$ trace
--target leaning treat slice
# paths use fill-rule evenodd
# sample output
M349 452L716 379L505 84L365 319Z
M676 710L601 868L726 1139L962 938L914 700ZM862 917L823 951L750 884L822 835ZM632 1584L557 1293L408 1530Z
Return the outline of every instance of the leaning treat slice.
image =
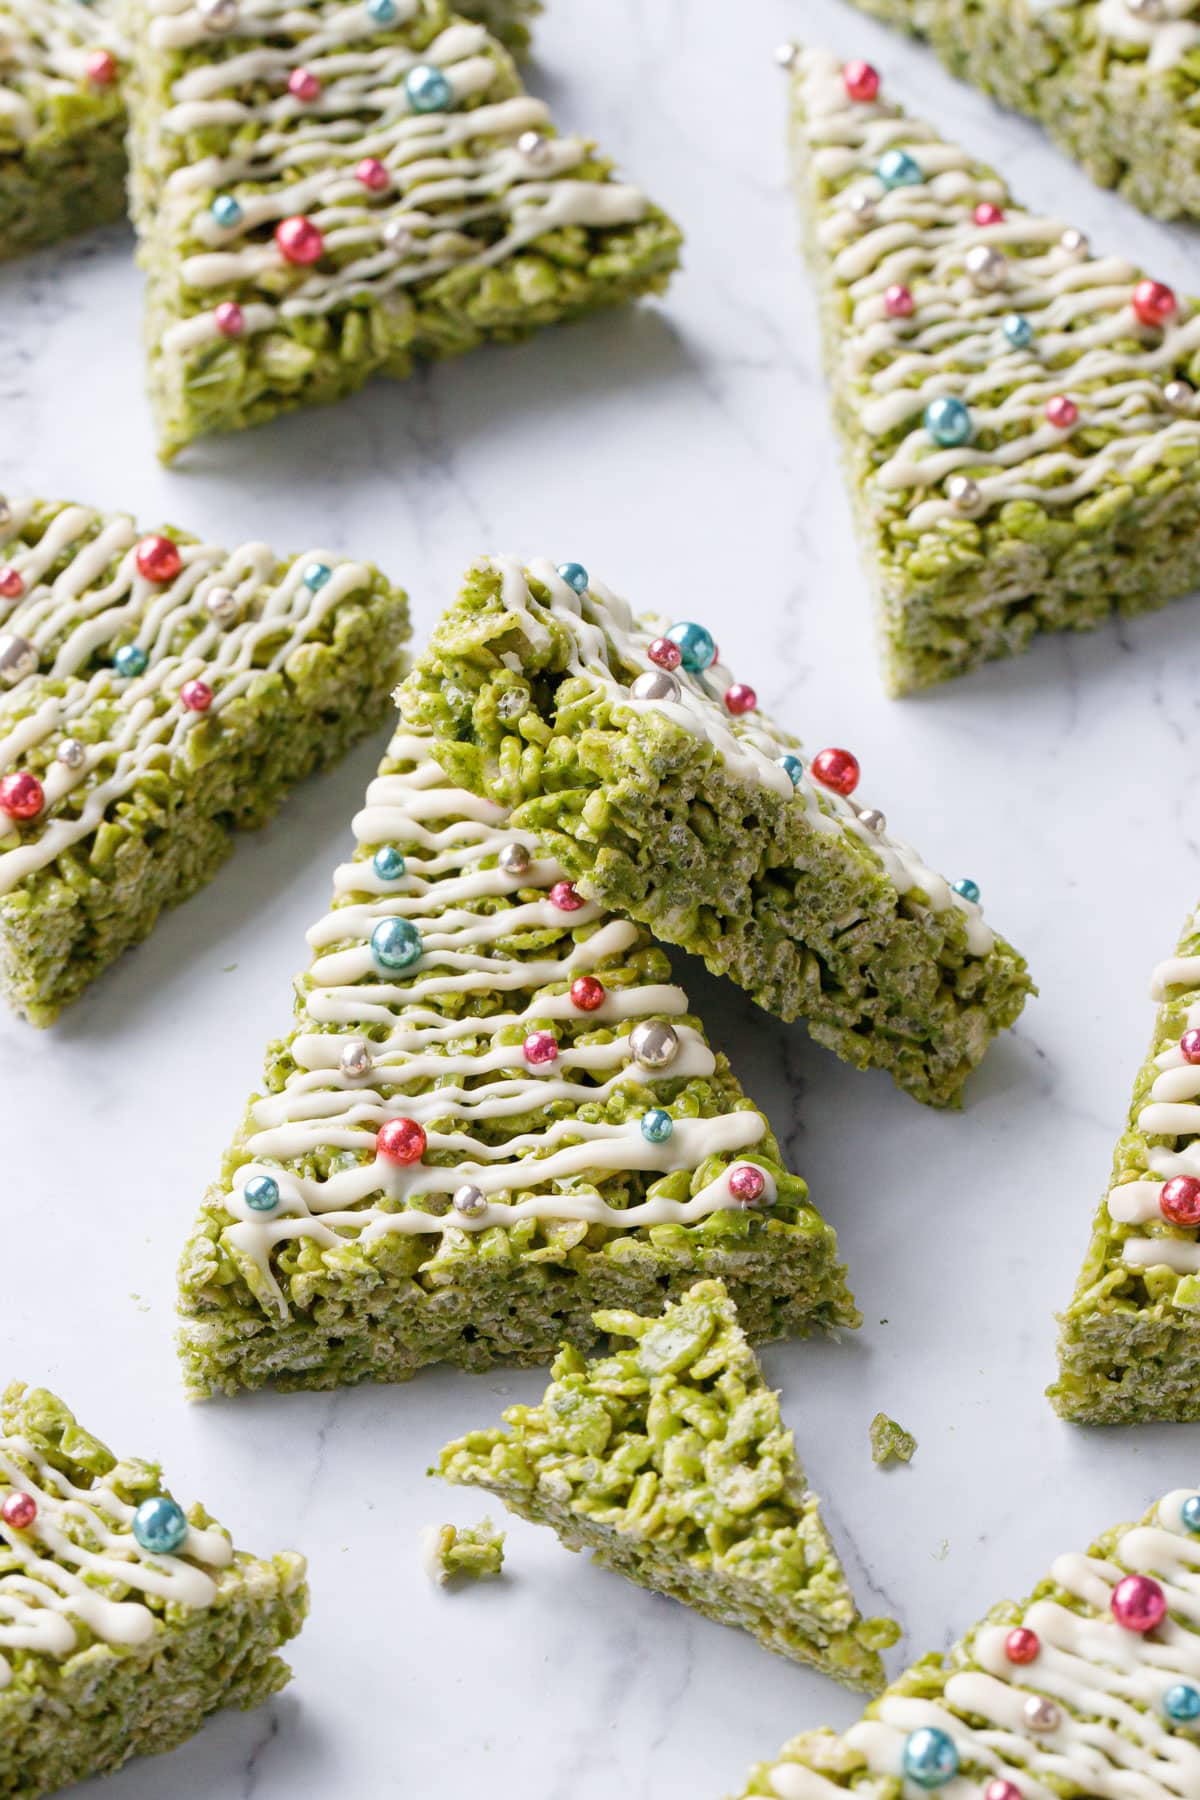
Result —
M594 1344L593 1311L605 1305L655 1309L701 1274L724 1275L757 1339L858 1322L837 1261L835 1236L807 1201L804 1183L786 1171L766 1122L708 1043L663 955L639 928L581 897L532 833L512 827L505 810L458 789L432 759L427 738L399 733L355 823L359 854L337 873L334 909L308 934L315 959L299 987L295 1031L269 1054L265 1093L254 1100L182 1261L182 1348L189 1387L198 1394L262 1385L329 1387L365 1377L397 1381L440 1359L479 1369L499 1360L549 1361L560 1341Z
M37 1024L48 1024L118 953L147 935L162 908L187 897L207 881L231 847L233 829L264 823L297 781L386 718L407 632L406 598L371 567L318 551L284 561L261 542L226 551L176 535L141 535L131 519L67 503L0 502L0 983L17 1010Z
M847 1791L865 1800L899 1800L942 1789L952 1800L1192 1800L1200 1785L1200 1493L1185 1489L1168 1494L1139 1524L1112 1529L1085 1553L1063 1554L1025 1603L1001 1603L945 1655L929 1653L888 1688L846 1733L806 1732L787 1745L777 1761L754 1769L745 1794L777 1800L835 1800Z
M1034 117L1099 185L1118 188L1134 204L1158 217L1200 216L1200 16L1191 0L1059 0L1052 6L1026 0L854 0L863 11L926 39L955 73L1003 103Z
M240 0L128 0L125 14L135 53L131 97L134 208L147 278L151 392L165 456L201 434L253 425L286 409L338 399L377 373L406 376L415 358L447 355L661 289L678 259L679 233L636 187L616 180L588 141L554 133L546 105L524 93L510 57L484 26L458 18L439 0L290 0L252 6Z
M299 1632L308 1606L304 1559L288 1552L264 1561L234 1549L228 1535L199 1505L185 1510L164 1490L158 1466L137 1460L119 1460L50 1393L13 1384L0 1398L0 1791L16 1800L35 1800L90 1776L112 1772L132 1756L170 1750L195 1733L209 1715L224 1707L252 1708L282 1689L291 1674L277 1651Z
M0 0L0 258L10 257L121 217L125 207L124 109L120 89L121 65L110 0Z
M1059 1380L1050 1391L1057 1411L1075 1421L1101 1423L1200 1419L1200 909L1189 920L1175 956L1155 969L1151 995L1161 1003L1150 1053L1136 1081L1127 1130L1117 1146L1110 1188L1096 1215L1091 1242L1071 1304L1061 1319Z
M997 174L882 98L875 71L816 52L792 53L793 130L798 182L824 321L836 416L878 608L885 679L898 694L965 672L988 659L1022 651L1038 631L1091 628L1113 615L1153 610L1200 583L1200 310L1118 256L1093 258L1082 232L1022 210Z
M523 1517L551 1526L570 1549L591 1548L597 1560L643 1586L668 1594L717 1621L746 1628L770 1649L871 1692L885 1679L878 1651L895 1642L900 1630L890 1619L862 1619L781 1415L778 1396L768 1388L722 1281L709 1279L696 1285L657 1318L620 1310L596 1316L599 1331L634 1343L589 1363L574 1346L564 1347L554 1365L552 1382L540 1404L508 1408L504 1427L473 1432L443 1450L438 1471L452 1482L483 1487Z
M995 1032L1017 1018L1030 987L1024 962L984 923L973 879L947 883L888 831L882 814L853 802L859 765L848 751L828 748L805 765L797 744L758 708L755 693L720 666L711 634L699 623L641 619L576 563L522 565L503 556L478 562L402 692L405 717L438 733L438 755L462 785L516 810L515 821L539 833L588 896L631 915L744 986L761 1005L785 1018L804 1016L814 1036L857 1066L882 1066L920 1100L951 1104Z

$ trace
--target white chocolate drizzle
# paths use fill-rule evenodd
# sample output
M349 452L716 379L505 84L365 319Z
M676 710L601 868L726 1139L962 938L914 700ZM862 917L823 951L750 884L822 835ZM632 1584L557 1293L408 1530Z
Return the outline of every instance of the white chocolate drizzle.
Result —
M281 1317L289 1308L271 1267L272 1251L299 1237L332 1251L355 1239L367 1246L390 1234L437 1236L480 1232L533 1219L627 1232L663 1223L690 1224L737 1205L725 1166L683 1201L654 1195L621 1208L605 1201L597 1185L610 1176L697 1172L712 1157L753 1151L766 1134L764 1118L750 1106L709 1117L678 1117L666 1142L647 1141L639 1113L623 1122L590 1120L579 1111L629 1085L710 1077L718 1065L705 1040L686 1022L687 997L678 986L640 979L629 961L649 943L641 929L589 902L565 912L549 895L564 874L527 833L514 832L503 809L455 787L431 757L428 737L400 731L388 759L408 766L375 779L353 827L359 845L401 847L407 867L399 880L385 880L365 854L337 870L334 908L308 934L315 958L304 990L302 1028L288 1045L296 1066L281 1091L254 1102L244 1160L221 1203L231 1218L222 1240L252 1267ZM390 918L409 921L420 933L420 958L399 974L378 966L370 945L375 927ZM677 1020L678 1054L660 1070L639 1067L631 1054L629 1029L646 1019ZM428 1134L424 1160L398 1165L375 1148L380 1126L397 1117L416 1121ZM560 1022L584 1029L564 1040L553 1064L530 1068L522 1051L526 1036ZM575 978L596 973L607 987L601 1007L582 1014L568 993ZM269 1213L256 1212L246 1198L247 1184L264 1175L277 1183L279 1202ZM347 1074L341 1057L348 1040L369 1045L370 1067L361 1075ZM495 859L515 841L531 854L527 869L510 875ZM483 1204L470 1217L447 1206L464 1185L478 1189ZM464 1014L462 1000L476 994L500 1001L496 1011ZM296 1168L318 1152L333 1160L321 1179ZM770 1206L778 1193L771 1172L756 1164L765 1179L759 1205ZM506 1135L504 1121L540 1114L538 1125ZM592 1026L616 1035L595 1042Z
M1145 67L1155 74L1165 73L1175 68L1200 40L1196 0L1161 0L1157 18L1138 14L1128 5L1128 0L1027 0L1032 14L1076 12L1089 14L1097 32L1119 44L1125 50L1145 51ZM1107 72L1110 79L1139 79L1141 71L1137 62L1110 61Z
M37 652L39 669L0 694L0 775L49 758L40 774L47 802L39 818L19 827L0 817L0 896L95 832L147 774L168 767L184 751L186 736L248 692L265 671L282 669L299 646L319 635L329 615L373 578L368 567L316 550L298 558L286 570L268 545L251 542L231 552L203 544L180 543L182 567L176 579L158 584L139 573L135 556L141 536L132 520L73 505L62 507L35 544L22 543L20 533L36 510L33 502L12 502L9 521L0 532L0 558L21 574L26 592L13 606L0 600L0 632L22 636ZM144 674L122 678L111 664L116 643L136 644L148 657ZM233 624L224 627L209 616L208 601L221 589L232 590L239 608ZM212 689L212 703L206 713L187 710L179 696L184 685L199 678ZM69 737L84 742L85 755L73 768L53 758L54 747ZM314 591L302 577L315 561L331 571L325 584ZM99 736L89 724L115 703L114 719Z
M172 243L192 246L179 267L179 304L190 310L163 334L163 350L180 355L220 338L210 296L236 286L246 335L367 298L383 302L452 269L493 267L547 233L570 227L607 228L638 223L648 211L644 194L628 184L578 175L592 148L580 137L548 135L551 114L543 103L524 93L510 95L507 70L495 61L495 43L482 26L457 19L420 53L387 37L397 26L420 17L422 0L396 0L396 18L385 33L356 0L336 5L309 0L257 0L220 39L223 51L232 39L237 52L188 69L174 83L170 105L156 123L156 154L180 159L189 134L225 132L226 148L172 169L154 200L155 225ZM300 214L312 220L337 266L294 271L285 298L276 298L284 260L270 233L281 220ZM158 50L187 51L214 40L191 0L150 0L149 44ZM419 64L438 68L453 91L448 111L414 112L406 95L405 76ZM322 85L315 101L299 101L288 92L288 75L301 66ZM367 158L384 164L389 184L381 194L368 191L354 171ZM220 225L209 208L214 192L238 201L237 223Z
M1178 1489L1158 1503L1153 1524L1127 1528L1109 1558L1070 1553L1055 1560L1050 1577L1065 1596L1034 1599L1009 1624L983 1624L967 1641L962 1667L955 1659L938 1701L887 1693L842 1738L843 1745L863 1759L868 1776L901 1782L905 1740L915 1730L931 1726L948 1734L958 1753L961 1773L937 1791L949 1800L983 1800L989 1782L1001 1778L1013 1783L1023 1800L1056 1800L1067 1791L1100 1800L1193 1800L1200 1791L1200 1737L1186 1726L1174 1726L1163 1707L1167 1691L1180 1683L1200 1688L1200 1541L1183 1523L1182 1508L1192 1491ZM1128 1573L1150 1575L1162 1585L1170 1608L1164 1623L1146 1636L1118 1625L1111 1611L1113 1590ZM770 1785L779 1800L831 1800L847 1788L787 1760L770 1771ZM1017 1666L1006 1657L1005 1641L1017 1623L1037 1633L1041 1648L1033 1662ZM1028 1702L1041 1698L1058 1708L1059 1724L1041 1732L1025 1716ZM858 1776L854 1792L873 1794L877 1789ZM920 1790L905 1780L904 1794Z
M1067 509L1117 478L1166 465L1185 448L1200 450L1200 414L1172 416L1162 390L1200 349L1200 311L1183 302L1162 331L1140 325L1130 298L1141 272L1121 257L1082 258L1063 242L1063 223L1022 211L1001 181L961 148L883 100L868 104L848 98L839 61L824 52L806 51L797 59L795 78L804 116L797 128L813 180L823 191L815 234L848 309L834 352L834 383L868 449L868 491L881 508L903 507L909 524L920 530L960 517L946 487L952 476L969 470L980 496L971 516L1013 500ZM923 424L926 405L942 397L956 397L969 407L975 438L962 446L940 447ZM881 158L889 149L907 150L923 171L923 182L886 191L875 172ZM1007 258L1007 279L980 292L967 272L967 254L982 245ZM1046 418L1047 402L1065 392L1078 406L1078 427L1066 433ZM884 295L893 284L909 287L916 305L909 318L889 318ZM1010 312L1027 317L1035 335L1027 347L1012 346L1001 327ZM1003 222L978 226L973 211L979 201L1003 207ZM865 225L848 205L858 195L874 204ZM1083 443L1083 431L1105 433L1105 442Z
M112 46L116 40L102 0L17 0L0 11L0 133L10 133L23 143L32 141L46 122L45 113L58 97L74 94L88 81L88 58L95 50Z
M0 1561L16 1565L0 1571L0 1690L11 1684L13 1667L3 1651L26 1651L64 1659L80 1647L80 1627L109 1646L136 1646L147 1642L157 1629L156 1614L138 1595L199 1610L211 1606L219 1589L212 1573L230 1566L234 1551L221 1530L190 1527L184 1544L176 1554L149 1553L138 1544L131 1527L136 1508L114 1491L111 1476L78 1487L25 1439L0 1437L0 1501L14 1492L29 1495L37 1505L36 1519L28 1529L18 1531L0 1520Z

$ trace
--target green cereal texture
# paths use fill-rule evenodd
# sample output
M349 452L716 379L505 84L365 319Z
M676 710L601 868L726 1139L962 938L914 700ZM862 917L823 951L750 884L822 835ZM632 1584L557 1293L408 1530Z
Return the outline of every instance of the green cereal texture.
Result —
M879 1411L871 1421L870 1432L872 1459L878 1465L885 1465L893 1461L907 1464L912 1460L917 1448L917 1441L914 1436L885 1414Z
M450 1523L430 1528L430 1540L427 1546L427 1560L431 1571L440 1584L445 1585L460 1577L474 1580L495 1578L501 1574L504 1560L505 1534L496 1530L489 1518L485 1518L476 1528L460 1527Z

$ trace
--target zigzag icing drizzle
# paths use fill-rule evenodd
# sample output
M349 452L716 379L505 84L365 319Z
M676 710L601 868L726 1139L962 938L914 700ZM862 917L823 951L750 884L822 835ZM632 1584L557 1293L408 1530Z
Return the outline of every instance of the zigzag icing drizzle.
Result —
M870 1774L900 1782L905 1738L914 1730L931 1725L951 1735L964 1772L937 1791L949 1800L981 1800L990 1780L1004 1776L1026 1800L1056 1800L1066 1790L1100 1800L1192 1800L1200 1791L1200 1740L1186 1730L1173 1731L1162 1704L1167 1690L1177 1683L1200 1684L1200 1542L1182 1523L1182 1508L1192 1491L1179 1489L1159 1502L1155 1525L1132 1527L1123 1534L1110 1561L1072 1553L1056 1559L1051 1577L1077 1604L1042 1598L1026 1607L1020 1623L1037 1633L1042 1649L1031 1666L1014 1666L1004 1652L1012 1624L982 1626L970 1651L977 1668L955 1671L946 1682L943 1703L888 1694L878 1702L875 1716L862 1719L841 1740L864 1758ZM1110 1613L1116 1583L1130 1573L1151 1574L1163 1585L1170 1609L1167 1621L1147 1636L1121 1627ZM771 1785L779 1800L836 1800L847 1788L795 1763L784 1762L770 1772ZM1058 1705L1062 1717L1056 1730L1036 1732L1023 1717L1024 1703L1039 1695ZM967 1724L962 1715L982 1718L980 1728Z
M112 43L113 34L101 0L91 7L86 0L14 0L0 12L0 125L24 141L34 138L41 123L40 109L51 97L75 92L86 81L89 52Z
M1091 11L1097 32L1125 46L1146 51L1146 65L1152 72L1161 73L1173 69L1200 40L1200 25L1196 21L1196 0L1162 0L1161 16L1156 19L1140 17L1132 11L1125 0L1027 0L1034 16L1055 11Z
M140 1547L131 1531L135 1508L113 1491L109 1477L79 1488L22 1438L0 1438L0 1498L13 1490L31 1495L38 1506L34 1526L20 1532L0 1521L0 1543L5 1558L18 1566L0 1573L0 1690L12 1683L12 1668L3 1651L25 1650L64 1659L80 1645L77 1623L109 1646L135 1646L146 1642L156 1630L156 1613L136 1598L111 1599L99 1584L112 1583L163 1602L199 1609L212 1605L218 1586L207 1570L226 1569L234 1559L230 1543L220 1530L190 1528L186 1542L177 1555L151 1554Z
M1124 472L1158 463L1183 445L1200 450L1200 418L1173 417L1163 409L1162 387L1200 346L1200 312L1182 308L1164 331L1141 327L1130 301L1140 271L1120 257L1081 259L1062 244L1063 223L1022 212L998 178L981 172L966 152L892 106L850 101L837 60L823 52L805 52L798 61L808 155L820 180L835 186L816 234L852 309L835 356L839 392L866 438L880 442L904 426L905 436L872 470L869 481L919 529L959 515L942 489L950 477L969 468L987 508L1020 498L1068 508ZM996 446L939 447L924 428L923 411L931 400L951 394L969 403L977 435L999 434ZM966 272L966 254L977 245L999 250L1009 257L1007 286L980 293ZM883 153L894 146L911 152L927 177L922 184L884 191L874 171ZM1079 406L1079 423L1069 440L1045 416L1046 403L1066 389ZM884 291L897 282L912 288L917 310L908 320L887 317ZM1000 326L1010 311L1027 315L1036 335L1024 350L1009 346ZM1001 204L1007 216L997 225L976 226L972 210L979 200ZM846 203L857 194L875 202L874 218L864 228ZM1091 427L1115 434L1099 448L1082 448L1080 434ZM1066 353L1071 365L1053 366Z
M1110 1215L1117 1223L1142 1224L1161 1221L1160 1196L1163 1183L1178 1176L1200 1177L1200 1065L1189 1064L1176 1042L1153 1059L1159 1072L1135 1124L1144 1135L1182 1138L1186 1140L1180 1149L1148 1148L1147 1163L1158 1179L1126 1182L1110 1190L1107 1203ZM1161 1236L1130 1236L1122 1246L1123 1261L1136 1268L1167 1267L1181 1274L1200 1273L1200 1240ZM1174 988L1200 989L1200 956L1170 958L1156 967L1151 982L1151 998L1161 1003ZM1184 1030L1200 1025L1200 993L1186 1010Z
M661 1073L634 1067L627 1033L606 1043L566 1042L545 1074L526 1066L523 1036L556 1020L611 1029L641 1018L680 1018L689 1005L681 988L636 979L627 961L648 942L639 928L589 903L566 915L547 896L564 871L538 853L534 838L510 829L505 810L456 788L429 755L428 738L401 732L392 743L390 757L415 766L373 781L353 829L360 845L403 845L407 870L397 882L383 879L368 858L345 864L334 878L339 904L308 933L315 957L304 1007L312 1032L301 1031L288 1048L298 1066L281 1092L256 1102L247 1159L222 1203L236 1222L223 1235L255 1267L282 1316L288 1308L269 1265L271 1253L281 1242L302 1237L334 1250L352 1233L367 1245L389 1234L434 1235L509 1226L525 1218L583 1222L625 1232L660 1223L692 1223L736 1205L726 1170L684 1202L656 1196L623 1209L609 1205L579 1177L636 1172L650 1177L699 1166L712 1155L750 1150L766 1135L763 1117L749 1108L710 1118L678 1118L666 1143L647 1142L637 1116L621 1123L547 1117L536 1128L491 1144L477 1128L567 1102L576 1107L603 1101L634 1077L640 1083L713 1075L716 1058L693 1027L678 1024L679 1053ZM388 917L411 920L421 932L422 957L400 977L377 968L369 943L374 926ZM372 1153L379 1126L393 1117L413 1118L428 1130L427 1161L403 1166ZM613 956L626 958L600 1009L582 1016L566 992L548 996L543 989L600 969ZM347 1076L339 1061L348 1036L369 1033L372 1065L365 1076ZM247 1204L245 1184L263 1174L277 1181L280 1204L267 1216ZM344 1165L319 1180L280 1166L331 1149ZM445 1211L449 1196L466 1183L478 1187L488 1204L473 1218ZM480 865L516 841L534 858L520 876ZM471 993L512 997L502 1012L459 1017L458 1002ZM764 1170L764 1206L776 1198L774 1179ZM543 948L535 933L572 933ZM437 1167L428 1158L453 1151L451 1166Z
M163 348L182 353L221 336L204 294L229 285L270 279L288 266L264 228L302 212L322 231L327 252L345 260L337 272L311 270L278 303L265 295L242 306L246 333L265 331L279 321L327 312L363 295L379 300L452 269L491 267L546 233L568 226L601 228L636 223L646 215L646 197L632 185L571 178L590 153L588 143L576 137L546 138L530 156L517 147L521 134L550 126L546 105L525 94L486 102L497 83L494 42L483 27L458 20L419 53L382 37L363 5L263 0L241 7L241 24L223 36L248 37L255 46L180 76L158 128L168 140L210 127L229 131L229 150L171 172L157 203L173 235L192 239L198 249L182 261L181 282L203 308L164 333ZM168 52L214 41L189 0L151 0L150 43ZM440 67L454 92L451 110L414 114L405 95L404 76L420 63ZM384 162L392 181L385 194L372 196L353 173L365 157ZM319 99L305 104L289 95L286 78L300 65L323 83ZM208 208L214 190L238 199L243 217L223 229ZM420 17L421 0L398 0L396 23ZM410 234L402 249L390 246L384 235L389 226ZM481 225L497 241L481 242Z
M25 579L25 594L9 609L0 601L0 627L29 641L39 653L39 670L0 696L0 773L20 766L30 754L86 728L97 702L119 698L112 730L101 742L86 741L85 759L76 769L51 760L43 776L46 810L15 847L0 852L0 894L11 892L23 879L96 831L114 806L152 769L162 768L181 752L187 734L240 696L267 670L278 670L342 602L371 579L368 568L316 550L281 572L275 551L253 542L231 552L203 544L179 544L183 567L173 582L151 582L136 570L137 527L127 517L104 517L85 507L68 506L56 516L35 545L22 544L18 536L36 509L33 502L12 502L9 526L0 536L0 554ZM254 602L254 613L224 628L209 617L205 603L220 588L231 588L244 608ZM123 679L112 669L110 647L120 637L141 647L150 659L143 675ZM214 692L212 706L204 716L184 709L178 695L185 682L202 676ZM16 720L10 713L46 677L66 682L62 695L46 692L30 715ZM332 572L318 592L303 584L302 573L313 559L323 560ZM77 806L72 797L100 764L112 764ZM183 654L171 653L170 642L184 624L196 626ZM67 566L51 577L56 561L75 547ZM270 655L256 664L262 646L271 643ZM267 582L276 583L263 600L262 589Z
M679 703L637 698L629 691L632 680L654 666L647 660L647 647L665 627L665 621L652 617L636 619L627 603L602 584L593 582L582 599L559 575L553 563L537 559L527 572L550 591L556 621L567 628L575 647L570 669L631 710L660 712L687 731L711 743L731 775L765 787L803 807L812 828L826 835L850 834L876 857L898 894L919 897L937 914L956 907L964 916L971 953L986 956L995 941L978 905L955 893L947 881L926 866L914 849L890 834L867 829L850 801L812 780L806 767L797 785L777 759L801 747L763 712L731 716L723 702L734 676L719 663L697 675L675 670L681 691ZM489 563L502 577L501 598L534 646L546 639L546 627L536 614L525 570L515 558L496 557Z

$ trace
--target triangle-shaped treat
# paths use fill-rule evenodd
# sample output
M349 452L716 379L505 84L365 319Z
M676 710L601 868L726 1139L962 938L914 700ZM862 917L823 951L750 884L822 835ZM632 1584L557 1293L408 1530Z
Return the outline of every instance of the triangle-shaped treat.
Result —
M280 1690L291 1676L278 1652L301 1628L308 1606L304 1559L291 1552L263 1560L234 1549L227 1533L198 1505L185 1510L165 1491L158 1466L138 1460L117 1460L52 1394L14 1384L0 1398L0 1792L31 1800L96 1775L111 1773L132 1756L173 1750L221 1708L256 1706Z
M1152 978L1152 995L1160 1004L1151 1050L1136 1080L1128 1126L1117 1147L1110 1187L1096 1215L1091 1242L1072 1302L1060 1321L1060 1378L1050 1392L1057 1410L1068 1419L1099 1424L1200 1419L1200 912L1188 920L1175 956L1159 965Z
M338 399L377 374L407 376L415 359L447 355L662 289L678 260L679 232L636 187L617 180L586 140L554 134L547 106L523 91L510 57L483 26L457 18L441 0L306 0L265 10L246 0L131 0L133 202L147 277L151 393L165 457L199 435L253 425L288 409Z
M810 1731L789 1742L776 1762L755 1768L743 1800L836 1800L847 1792L865 1800L899 1800L942 1791L949 1800L1192 1800L1200 1785L1200 1493L1187 1488L1167 1494L1137 1525L1115 1527L1084 1553L1062 1554L1025 1603L1002 1602L946 1654L927 1654L891 1685L847 1732Z
M1001 103L1034 117L1098 185L1118 188L1131 203L1158 217L1200 216L1200 132L1196 120L1200 18L1192 0L1070 0L1049 5L1028 0L854 0L861 10L926 39L951 70Z
M407 598L370 566L317 550L283 560L259 541L228 551L174 533L142 535L131 519L68 503L0 502L0 984L20 1014L45 1026L126 948L148 935L160 911L203 887L232 848L234 829L264 824L298 781L387 718L390 688L404 666Z
M358 855L337 872L334 908L309 934L315 960L299 985L295 1031L268 1055L265 1093L254 1100L182 1261L183 1354L189 1387L197 1395L263 1385L328 1387L363 1378L399 1380L438 1360L481 1369L498 1360L548 1362L561 1340L592 1345L594 1310L623 1304L653 1310L702 1274L725 1276L757 1340L857 1322L831 1231L807 1201L804 1183L786 1171L768 1125L707 1041L663 954L638 927L583 899L530 831L513 829L503 809L456 788L432 759L427 738L399 733L355 823Z
M479 561L401 693L405 718L437 733L439 758L462 785L516 810L515 822L538 833L589 897L635 918L745 987L762 1006L786 1019L802 1016L816 1038L859 1067L881 1066L920 1100L951 1105L996 1031L1014 1022L1031 987L1024 962L984 921L974 880L945 881L888 829L882 814L851 799L860 770L845 749L824 749L805 763L798 743L759 709L754 691L721 667L711 633L699 622L638 618L579 564L521 563L500 556Z
M1082 232L1022 209L995 172L880 96L875 71L819 52L791 52L793 129L798 184L823 315L836 416L844 444L849 483L877 599L885 677L892 692L905 693L1024 649L1039 631L1088 629L1110 617L1155 609L1200 583L1200 311L1118 256L1093 257Z
M473 1432L442 1451L438 1473L454 1483L482 1487L524 1518L550 1526L571 1550L591 1549L597 1561L645 1587L670 1595L721 1623L741 1626L774 1651L871 1692L885 1680L879 1651L895 1642L900 1630L890 1619L862 1619L781 1415L778 1395L768 1388L722 1281L699 1282L657 1318L622 1310L597 1315L597 1330L623 1342L590 1363L574 1346L563 1347L541 1403L507 1408L504 1427Z
M123 217L125 210L125 120L118 41L107 0L0 0L0 258L11 257Z

